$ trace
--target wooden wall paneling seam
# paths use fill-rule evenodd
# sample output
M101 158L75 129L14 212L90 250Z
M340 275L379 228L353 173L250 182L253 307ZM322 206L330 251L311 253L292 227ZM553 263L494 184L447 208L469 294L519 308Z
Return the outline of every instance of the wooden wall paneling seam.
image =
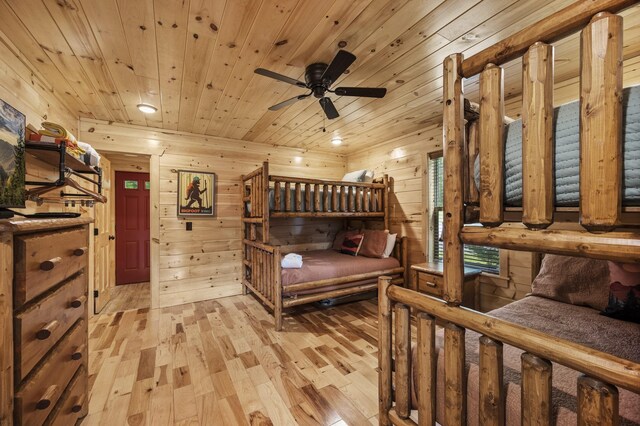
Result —
M150 272L150 282L151 308L159 308L160 298L159 292L160 288L160 264L159 260L160 254L160 209L159 202L160 194L159 179L161 163L160 156L156 155L151 155L149 168L150 176L150 261L151 265Z

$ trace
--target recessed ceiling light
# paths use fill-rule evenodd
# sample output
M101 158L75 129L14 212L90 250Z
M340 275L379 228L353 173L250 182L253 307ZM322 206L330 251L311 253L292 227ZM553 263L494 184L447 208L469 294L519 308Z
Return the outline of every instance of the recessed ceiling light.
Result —
M137 107L140 111L146 114L151 114L157 112L157 108L151 105L143 103L139 104L138 103Z
M341 145L343 141L342 140L340 137L334 137L331 142L333 145L337 146Z

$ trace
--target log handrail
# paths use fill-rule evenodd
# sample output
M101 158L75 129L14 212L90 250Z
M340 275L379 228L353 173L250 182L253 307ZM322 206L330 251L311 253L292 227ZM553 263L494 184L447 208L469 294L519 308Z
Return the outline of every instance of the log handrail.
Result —
M490 338L513 346L542 358L552 361L601 380L605 382L640 394L640 364L627 360L554 336L462 307L452 306L441 300L414 291L393 285L388 287L386 296L393 302L407 305L421 312L425 312L437 318L484 335Z
M285 176L274 175L270 175L269 180L273 182L277 181L284 182L306 184L335 185L340 186L344 185L346 186L368 188L386 188L384 183L354 182L352 182L329 180L306 178L291 177Z
M500 65L521 56L528 50L530 46L539 41L547 43L552 43L576 32L585 27L594 15L600 12L616 13L637 3L637 0L604 0L596 1L580 0L561 10L549 17L532 25L464 60L461 69L461 76L467 78L474 76L482 71L485 66L490 63Z

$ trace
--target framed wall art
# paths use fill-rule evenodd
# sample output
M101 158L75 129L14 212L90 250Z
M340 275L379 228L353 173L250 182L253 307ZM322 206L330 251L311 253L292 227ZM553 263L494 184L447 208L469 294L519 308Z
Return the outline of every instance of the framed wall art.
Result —
M178 216L214 216L215 188L215 173L179 170L178 175Z
M2 100L0 100L0 208L25 208L25 138L26 124L25 115L20 112Z

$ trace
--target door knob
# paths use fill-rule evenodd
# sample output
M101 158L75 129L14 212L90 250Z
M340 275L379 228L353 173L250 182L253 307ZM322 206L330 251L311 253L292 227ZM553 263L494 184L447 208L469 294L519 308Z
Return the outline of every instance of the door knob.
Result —
M108 239L111 240L115 240L115 236L113 235L109 235Z

